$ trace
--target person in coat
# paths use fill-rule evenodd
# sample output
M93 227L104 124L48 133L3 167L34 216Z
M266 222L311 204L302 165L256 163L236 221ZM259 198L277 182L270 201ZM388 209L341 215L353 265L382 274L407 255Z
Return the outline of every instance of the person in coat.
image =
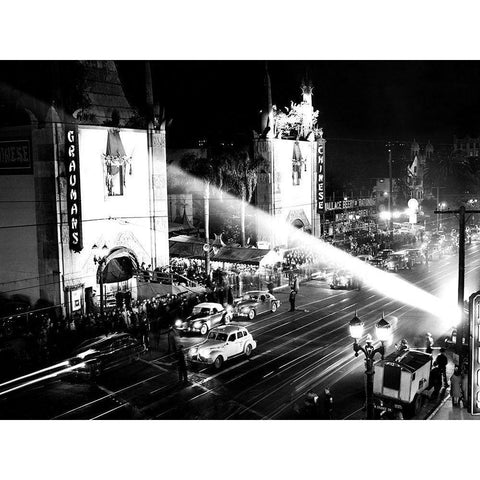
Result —
M299 291L299 280L297 275L294 275L293 280L293 291L294 289L297 294Z
M433 344L434 342L431 333L427 333L426 336L425 340L426 348L426 353L428 354L432 354L433 352Z
M295 311L295 304L296 296L297 292L295 291L293 287L292 288L289 296L290 308L290 312L291 312Z
M188 382L187 367L185 357L182 344L177 348L176 353L177 365L179 377L179 381L184 383L185 384L189 383Z
M462 380L458 366L456 366L452 375L450 379L450 393L452 400L452 404L455 408L455 406L459 406L459 402L462 395Z
M441 372L445 387L448 387L448 383L446 375L446 369L448 362L448 358L445 353L445 348L441 348L440 350L440 354L437 356L435 360L434 365L438 365L439 368Z

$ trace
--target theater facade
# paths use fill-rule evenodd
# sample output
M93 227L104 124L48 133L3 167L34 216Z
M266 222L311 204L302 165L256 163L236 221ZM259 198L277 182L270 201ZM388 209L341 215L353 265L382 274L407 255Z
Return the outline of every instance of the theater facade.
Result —
M169 264L165 141L165 131L151 127L145 130L61 122L53 105L42 123L34 122L28 125L0 129L0 293L4 299L21 298L34 306L39 302L58 306L67 314L85 311L90 303L98 303L102 285L105 301L109 301L118 289L129 290L135 298L136 280L133 273L138 265L155 267Z

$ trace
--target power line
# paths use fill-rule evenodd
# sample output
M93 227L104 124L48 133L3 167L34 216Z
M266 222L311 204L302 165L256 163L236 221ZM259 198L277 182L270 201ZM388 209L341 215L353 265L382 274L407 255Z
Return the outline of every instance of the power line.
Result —
M82 223L88 222L101 221L111 220L138 219L145 219L168 218L168 215L152 215L150 216L122 216L108 217L92 219L83 219ZM0 226L0 229L25 228L31 227L46 226L58 225L58 222L48 222L46 223L23 224L15 225L4 225Z

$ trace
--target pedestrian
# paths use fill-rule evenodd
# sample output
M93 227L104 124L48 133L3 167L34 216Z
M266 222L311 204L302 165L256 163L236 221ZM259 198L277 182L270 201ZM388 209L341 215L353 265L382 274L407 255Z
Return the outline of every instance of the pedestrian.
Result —
M452 400L452 406L459 406L460 399L462 395L462 381L459 367L455 365L454 371L450 379L451 384L450 393Z
M439 365L434 365L430 372L429 383L429 388L433 388L432 397L436 398L440 392L442 385L442 374L438 366Z
M319 398L317 394L311 390L307 394L306 398L304 402L305 415L306 419L319 419Z
M292 287L295 291L295 293L298 293L299 291L299 280L297 275L295 274L293 278L293 287Z
M468 372L468 368L464 363L461 373L461 400L464 408L468 408L469 391Z
M425 338L426 346L426 353L428 354L432 354L433 352L433 343L434 343L432 335L428 332L426 335L426 340Z
M174 329L171 325L168 330L167 337L168 348L167 352L168 354L173 353L175 353L177 349L176 340L176 334Z
M292 288L289 296L290 308L290 312L291 312L295 311L295 304L296 296L297 292L295 291L293 287Z
M445 387L448 387L448 383L446 375L446 369L448 362L448 358L445 353L445 348L442 347L440 350L440 354L436 357L434 364L438 366L442 375L443 382Z
M408 342L404 337L399 344L395 344L396 349L397 353L402 354L409 350L409 347Z
M333 418L333 397L331 394L329 387L326 387L324 391L324 415L325 419L330 420L334 419Z
M179 382L183 381L184 385L188 383L188 379L187 368L185 357L182 344L180 345L176 351L177 365L179 377Z

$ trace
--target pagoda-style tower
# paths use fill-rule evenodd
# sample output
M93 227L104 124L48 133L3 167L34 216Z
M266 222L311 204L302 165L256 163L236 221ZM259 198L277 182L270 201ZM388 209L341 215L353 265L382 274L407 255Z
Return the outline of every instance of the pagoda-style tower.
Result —
M313 88L311 84L304 82L301 88L302 100L298 105L292 102L290 110L286 113L275 108L272 103L270 75L266 69L265 78L265 102L259 134L254 140L254 154L261 162L258 178L256 197L256 206L267 212L276 219L319 237L321 233L321 218L324 208L325 179L324 175L325 157L325 142L322 129L316 128L316 119L318 112L314 111L312 102ZM260 217L257 223L257 238L261 245L272 248L278 246L293 246L287 229L268 228Z

